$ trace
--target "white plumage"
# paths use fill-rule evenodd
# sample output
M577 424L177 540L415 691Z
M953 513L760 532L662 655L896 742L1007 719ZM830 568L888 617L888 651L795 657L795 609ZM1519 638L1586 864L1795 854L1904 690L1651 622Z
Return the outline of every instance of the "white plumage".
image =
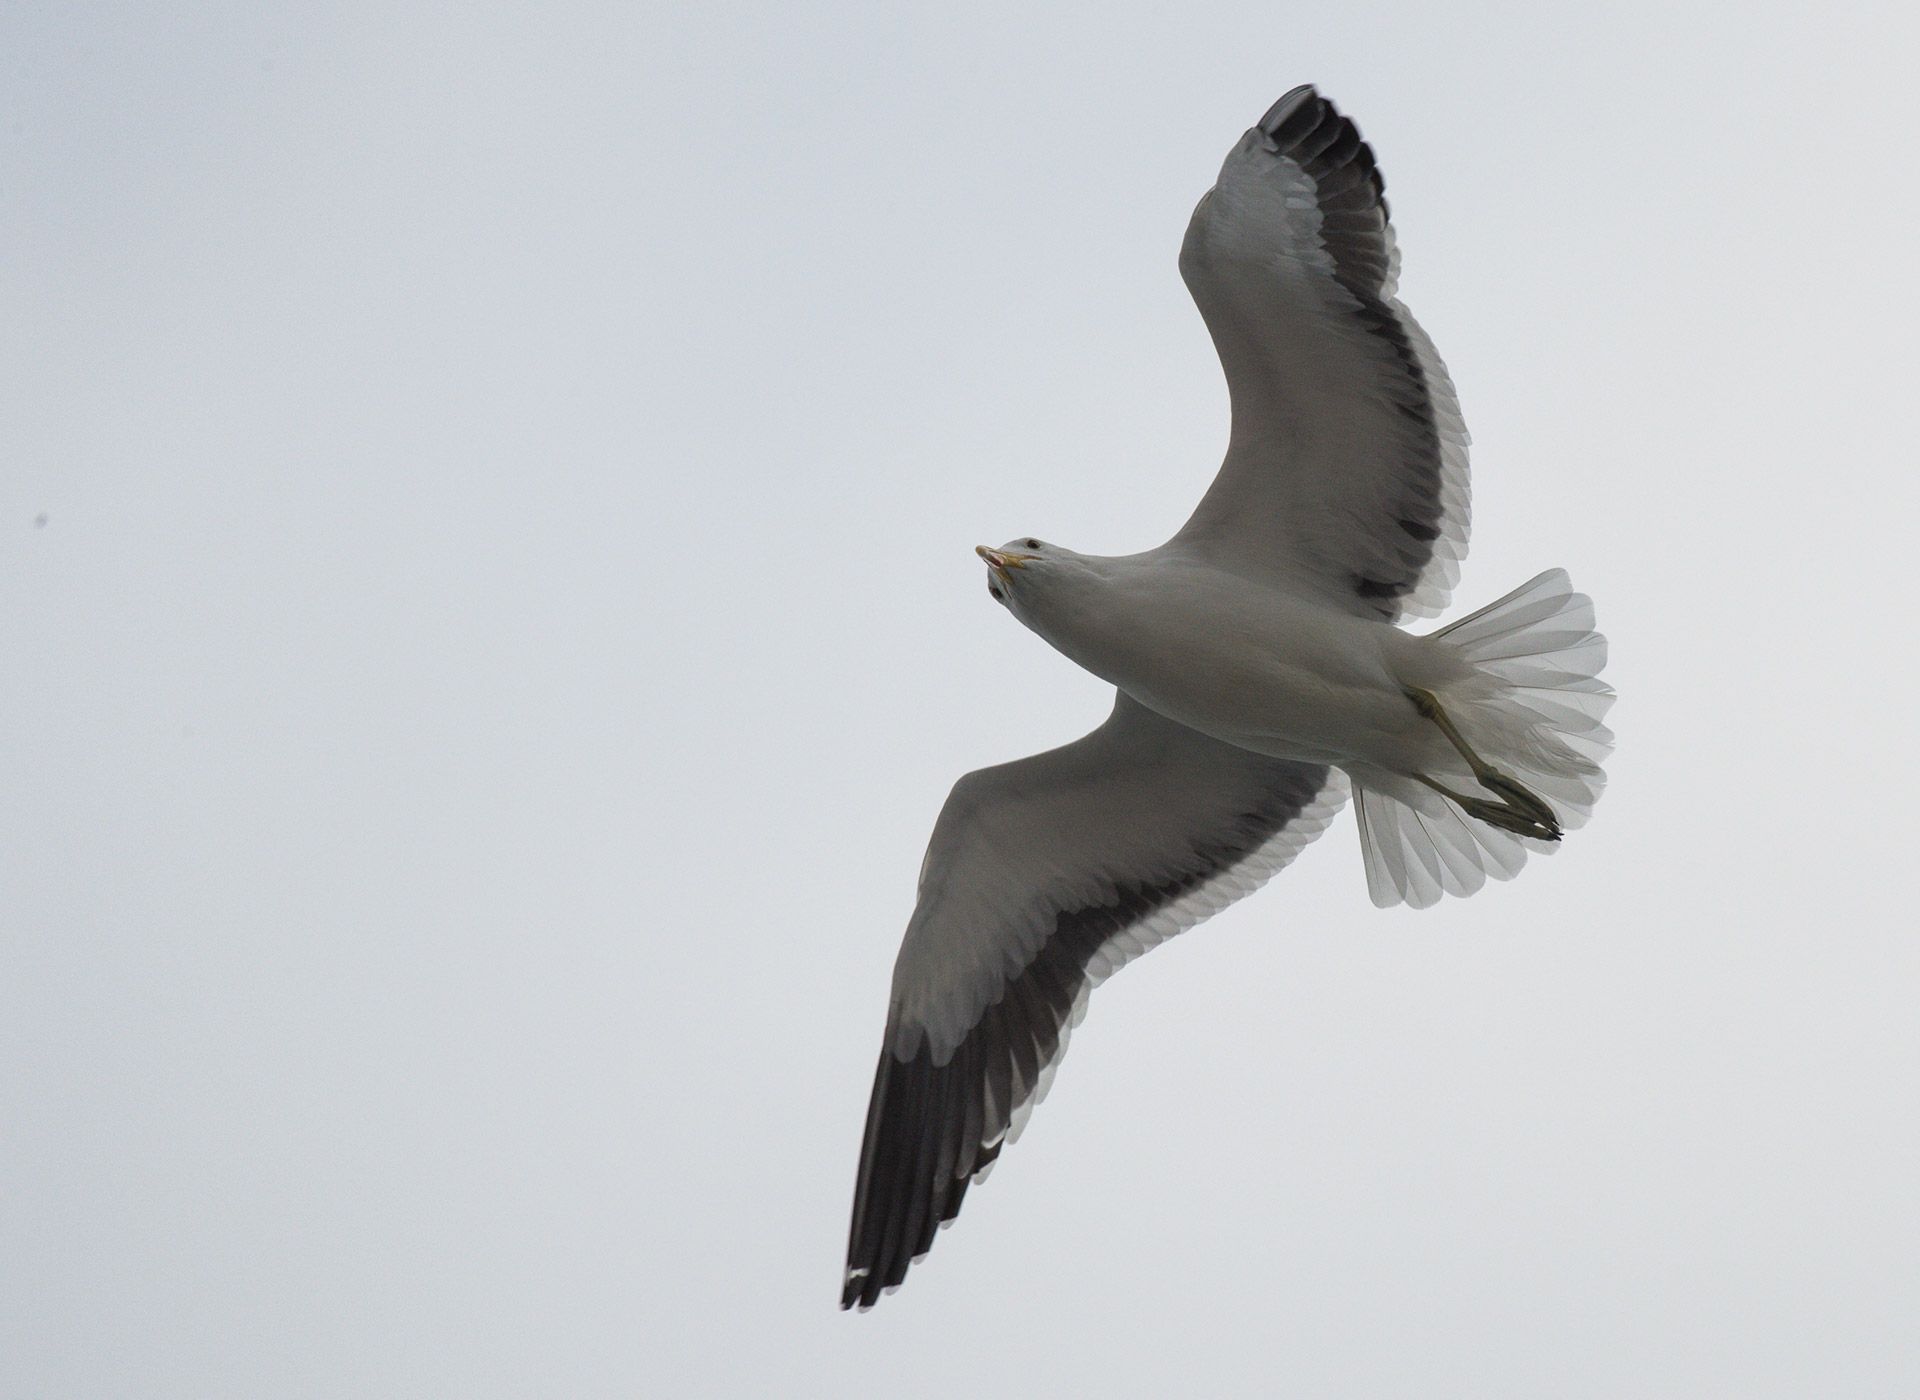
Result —
M1597 677L1606 657L1588 601L1552 570L1478 612L1423 638L1395 624L1440 611L1456 582L1468 539L1467 435L1445 367L1394 291L1399 260L1374 159L1352 124L1309 87L1284 96L1234 147L1189 225L1179 265L1221 355L1234 419L1226 461L1191 518L1166 544L1140 555L1101 558L1027 538L987 551L993 595L1064 655L1117 688L1113 714L1073 744L961 778L937 821L899 958L859 1168L843 1305L867 1305L900 1281L1037 1103L1092 988L1124 962L1259 887L1330 823L1351 786L1373 902L1422 906L1508 877L1587 818L1601 790L1611 692Z

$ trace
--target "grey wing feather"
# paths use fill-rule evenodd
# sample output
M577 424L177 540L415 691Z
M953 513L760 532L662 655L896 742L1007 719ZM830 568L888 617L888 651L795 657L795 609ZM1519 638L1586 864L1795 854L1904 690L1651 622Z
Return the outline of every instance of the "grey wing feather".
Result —
M858 1170L842 1306L869 1306L930 1248L935 1230L956 1215L969 1183L981 1178L1045 1091L1091 989L1124 962L1255 889L1325 828L1346 796L1343 780L1325 767L1260 757L1187 730L1121 695L1103 726L1063 748L969 774L957 784L935 826L914 912L900 952Z
M1233 423L1227 456L1210 490L1170 546L1192 550L1250 576L1317 591L1342 608L1390 620L1435 614L1446 604L1466 551L1469 526L1467 434L1448 373L1427 336L1395 294L1399 258L1378 167L1354 125L1309 86L1284 96L1228 155L1215 186L1198 204L1183 244L1180 267L1222 359L1232 401Z

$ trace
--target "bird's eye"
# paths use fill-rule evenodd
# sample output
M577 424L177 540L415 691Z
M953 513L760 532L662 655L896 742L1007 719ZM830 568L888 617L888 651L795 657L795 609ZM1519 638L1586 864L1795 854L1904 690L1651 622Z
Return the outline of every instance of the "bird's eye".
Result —
M1024 542L1027 549L1039 549L1040 543L1037 539L1029 538Z
M1003 595L1002 591L998 585L990 583L989 588L990 595L997 601L1003 600Z

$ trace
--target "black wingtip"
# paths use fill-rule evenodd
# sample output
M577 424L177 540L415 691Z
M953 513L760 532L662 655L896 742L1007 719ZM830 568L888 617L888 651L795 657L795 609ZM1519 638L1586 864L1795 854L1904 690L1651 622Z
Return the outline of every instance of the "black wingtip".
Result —
M852 1310L860 1300L863 1284L863 1274L849 1270L844 1276L842 1294L839 1306L842 1311Z
M1318 100L1319 95L1314 84L1303 84L1287 92L1272 105L1258 123L1260 129L1270 135L1295 111L1303 104Z

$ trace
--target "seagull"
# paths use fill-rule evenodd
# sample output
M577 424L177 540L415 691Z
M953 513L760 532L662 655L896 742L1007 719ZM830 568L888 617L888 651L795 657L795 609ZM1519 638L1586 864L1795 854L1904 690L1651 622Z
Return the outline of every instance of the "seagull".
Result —
M1256 890L1328 827L1351 793L1371 901L1422 907L1511 876L1586 820L1602 789L1611 689L1598 679L1607 654L1588 600L1556 569L1442 629L1418 636L1398 624L1439 614L1452 594L1469 538L1467 435L1445 365L1396 293L1398 256L1375 157L1352 123L1310 85L1289 91L1236 143L1191 217L1178 263L1225 368L1233 419L1224 463L1191 518L1161 547L1128 556L1086 555L1032 536L978 549L992 598L1059 652L1116 689L1110 717L1074 743L962 776L937 817L897 962L857 1175L841 1306L867 1308L901 1283L1042 1099L1093 988L1129 960Z

